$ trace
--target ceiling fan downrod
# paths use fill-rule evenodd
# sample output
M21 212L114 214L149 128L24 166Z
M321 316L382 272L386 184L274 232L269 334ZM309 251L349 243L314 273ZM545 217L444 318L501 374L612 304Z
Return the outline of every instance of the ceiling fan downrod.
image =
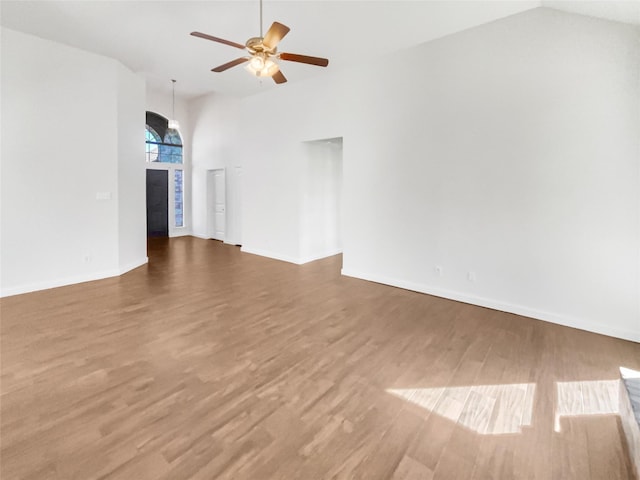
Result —
M260 0L260 21L260 27L259 25L260 36L262 39L263 35L263 11L262 0Z

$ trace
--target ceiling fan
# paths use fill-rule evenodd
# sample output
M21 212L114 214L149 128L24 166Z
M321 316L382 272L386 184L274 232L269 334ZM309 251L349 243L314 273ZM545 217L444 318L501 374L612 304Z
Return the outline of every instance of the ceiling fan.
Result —
M290 30L290 28L278 22L274 22L263 37L262 32L262 0L260 0L260 36L248 39L244 45L196 31L190 32L192 36L198 37L231 46L248 52L248 56L240 57L212 69L213 72L219 73L238 65L248 62L247 69L253 74L259 77L272 77L277 84L285 83L287 79L280 70L277 60L283 60L325 67L328 65L328 59L277 51L277 46Z

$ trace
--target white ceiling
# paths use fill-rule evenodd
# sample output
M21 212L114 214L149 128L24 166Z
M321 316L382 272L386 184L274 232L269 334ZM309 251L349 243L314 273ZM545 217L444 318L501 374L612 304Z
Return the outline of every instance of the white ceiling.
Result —
M270 79L261 80L252 77L240 66L222 73L211 73L211 68L243 55L242 50L189 36L190 31L199 31L240 43L259 34L259 0L158 1L152 0L134 1L112 0L55 1L1 0L0 23L6 27L114 58L146 78L148 88L160 92L170 92L172 77L177 80L176 95L187 98L213 92L237 95L247 95L269 88L286 88L286 84L277 87ZM463 1L402 1L264 0L264 30L275 20L290 26L291 31L279 46L278 50L330 58L328 69L282 61L282 69L290 83L370 60L378 53L389 53L539 6L543 6L640 25L640 1L634 1Z

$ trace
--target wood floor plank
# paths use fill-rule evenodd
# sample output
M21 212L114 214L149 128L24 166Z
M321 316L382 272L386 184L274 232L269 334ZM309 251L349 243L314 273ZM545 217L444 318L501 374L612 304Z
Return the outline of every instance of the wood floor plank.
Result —
M409 456L405 455L396 469L392 478L392 480L429 480L433 479L433 472L421 463L413 459Z
M32 479L154 479L406 479L457 478L472 479L630 479L631 469L611 400L620 366L640 370L640 344L629 342L339 275L342 257L337 256L299 266L244 253L220 242L184 237L149 241L149 264L120 277L0 299L0 476L3 480Z

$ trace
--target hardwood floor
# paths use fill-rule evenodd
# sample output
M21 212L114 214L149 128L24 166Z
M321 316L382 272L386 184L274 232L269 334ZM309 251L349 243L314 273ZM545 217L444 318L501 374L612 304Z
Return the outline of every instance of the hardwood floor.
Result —
M186 237L169 240L156 239L149 244L149 264L121 277L1 299L1 479L326 479L629 479L632 471L610 396L620 366L640 370L640 344L633 343L341 276L339 256L299 266L241 253L237 247Z

